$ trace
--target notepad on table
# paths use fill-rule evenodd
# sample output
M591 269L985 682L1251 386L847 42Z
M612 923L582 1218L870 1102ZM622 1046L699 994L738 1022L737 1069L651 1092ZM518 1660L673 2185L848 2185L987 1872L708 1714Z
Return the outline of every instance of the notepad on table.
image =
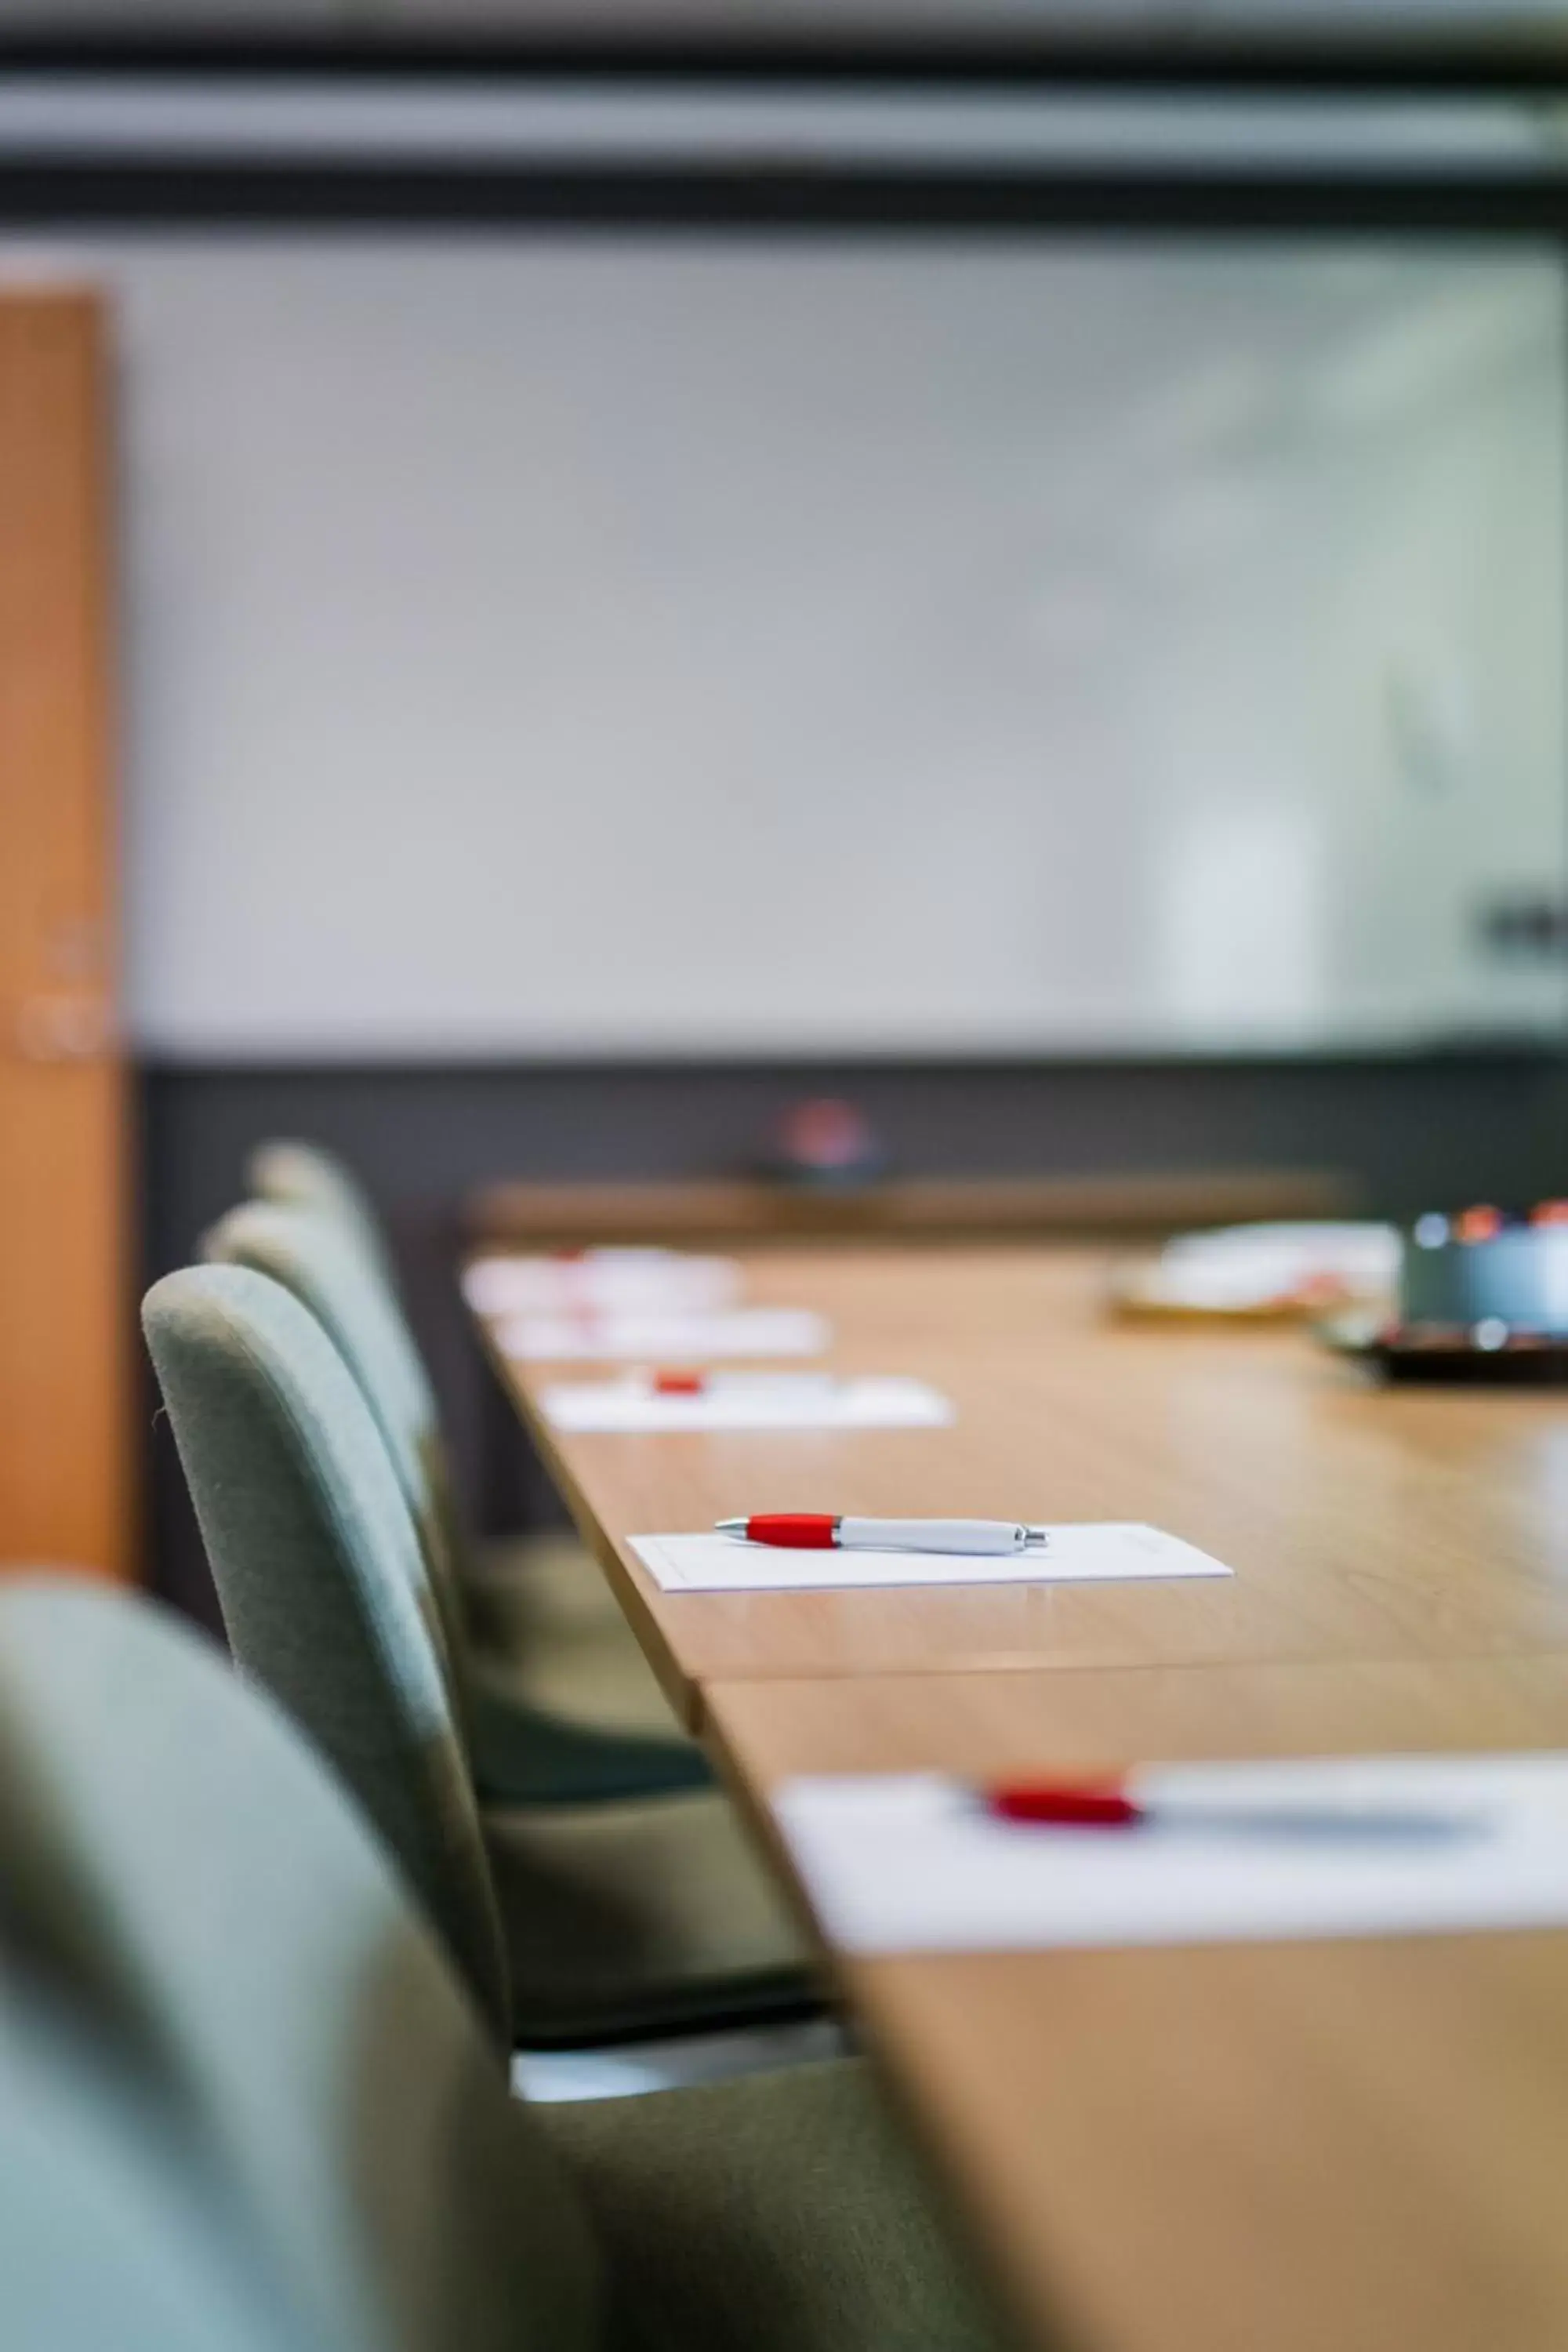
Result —
M837 1379L829 1374L731 1371L710 1374L698 1393L665 1393L638 1378L564 1383L545 1390L540 1401L544 1414L556 1427L581 1432L656 1432L922 1426L944 1426L955 1418L951 1402L922 1381L903 1378Z
M471 1260L462 1274L462 1290L469 1307L480 1314L671 1313L710 1312L733 1306L742 1290L742 1270L736 1260L657 1248L605 1248L557 1255L489 1255Z
M632 1545L663 1589L679 1592L1090 1581L1230 1576L1227 1566L1173 1535L1143 1524L1107 1524L1049 1526L1044 1548L1015 1553L977 1555L888 1550L785 1549L710 1532L633 1537Z
M496 1342L505 1355L522 1360L603 1360L627 1359L666 1363L730 1358L813 1355L826 1351L832 1332L824 1318L807 1309L752 1308L710 1313L674 1314L625 1313L508 1317L496 1326Z
M820 1921L833 1942L858 1953L1097 1947L1391 1935L1568 1925L1568 1755L1343 1759L1148 1767L1135 1776L1141 1795L1223 1809L1364 1805L1384 1815L1405 1805L1424 1822L1448 1818L1453 1834L1301 1835L1231 1828L1147 1827L1111 1832L998 1822L963 1784L939 1774L795 1779L776 1790L773 1808Z

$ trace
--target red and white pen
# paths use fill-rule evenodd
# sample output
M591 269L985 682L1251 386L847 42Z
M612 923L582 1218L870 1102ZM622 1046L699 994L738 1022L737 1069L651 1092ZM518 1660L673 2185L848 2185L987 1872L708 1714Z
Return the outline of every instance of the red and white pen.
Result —
M1273 1799L1265 1803L1175 1796L1140 1796L1124 1781L1108 1779L1095 1780L1044 1780L997 1783L980 1792L986 1810L1000 1820L1027 1825L1108 1830L1150 1826L1228 1833L1321 1837L1396 1837L1445 1836L1479 1825L1475 1814L1390 1803Z
M755 1515L717 1522L717 1532L754 1543L795 1549L887 1549L972 1556L1014 1554L1047 1546L1048 1531L1042 1526L987 1519L888 1519L799 1513Z
M839 1386L832 1374L817 1372L725 1370L710 1371L687 1367L658 1367L633 1376L650 1394L684 1396L710 1394L724 1397L814 1397L831 1393Z

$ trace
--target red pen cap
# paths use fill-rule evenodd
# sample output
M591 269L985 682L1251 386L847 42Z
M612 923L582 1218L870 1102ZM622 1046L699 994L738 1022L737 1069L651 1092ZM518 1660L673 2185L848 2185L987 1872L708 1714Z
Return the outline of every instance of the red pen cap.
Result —
M1119 1780L1108 1780L1087 1781L1050 1780L1017 1781L994 1784L984 1793L988 1809L1000 1819L1037 1824L1094 1827L1122 1826L1142 1819L1142 1809Z
M701 1393L706 1386L706 1376L699 1370L674 1369L661 1369L654 1371L651 1377L651 1385L655 1393L664 1395L686 1395Z

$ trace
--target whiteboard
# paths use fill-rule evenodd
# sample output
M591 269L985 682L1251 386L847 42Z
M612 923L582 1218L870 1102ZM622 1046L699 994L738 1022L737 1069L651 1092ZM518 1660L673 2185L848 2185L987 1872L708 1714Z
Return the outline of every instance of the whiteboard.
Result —
M1563 1010L1555 972L1487 950L1479 915L1494 899L1563 887L1564 331L1562 268L1546 247L514 232L489 236L134 236L13 257L90 270L116 292L123 404L130 1013L136 1043L174 1057L1187 1051L1361 1045L1551 1026Z

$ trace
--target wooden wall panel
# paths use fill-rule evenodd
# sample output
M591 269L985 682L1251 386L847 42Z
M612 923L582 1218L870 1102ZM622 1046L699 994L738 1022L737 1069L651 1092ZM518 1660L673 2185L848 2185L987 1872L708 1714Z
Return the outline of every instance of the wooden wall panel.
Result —
M108 324L102 301L89 290L28 289L0 293L0 1563L56 1562L125 1577L136 1554L129 1423L133 1374L126 1079L115 1014L117 856L112 787L112 523Z

